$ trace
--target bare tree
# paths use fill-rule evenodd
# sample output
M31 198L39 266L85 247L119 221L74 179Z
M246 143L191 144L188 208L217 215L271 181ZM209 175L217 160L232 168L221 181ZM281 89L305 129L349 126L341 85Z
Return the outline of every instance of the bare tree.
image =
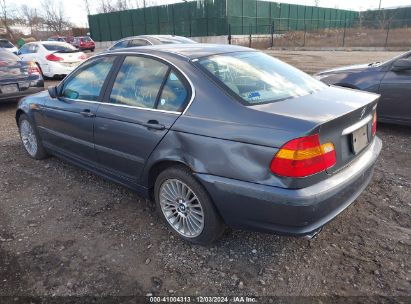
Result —
M91 13L90 2L89 0L83 0L84 2L85 7L88 15L92 14Z
M387 28L391 22L396 16L397 14L397 10L394 10L380 9L377 14L376 17L377 20L381 29L383 30Z
M97 12L101 13L105 13L125 10L139 8L141 8L149 6L153 6L158 4L158 0L104 0L100 0L98 5L97 8Z
M0 20L1 24L4 28L8 37L14 40L14 35L11 26L13 22L14 12L9 5L9 3L5 0L0 0L0 15L1 13Z
M61 0L53 1L43 0L41 5L43 13L43 17L45 25L52 31L59 35L63 34L63 30L70 26L70 22L66 16L63 4Z
M21 16L24 22L24 24L30 28L30 34L33 35L33 31L36 31L41 24L43 20L42 19L38 14L36 8L33 8L26 5L22 5L20 9L21 13Z

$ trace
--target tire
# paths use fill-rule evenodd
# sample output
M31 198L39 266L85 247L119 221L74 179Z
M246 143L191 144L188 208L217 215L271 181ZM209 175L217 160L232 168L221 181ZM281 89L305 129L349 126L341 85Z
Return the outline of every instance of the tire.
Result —
M26 114L21 114L18 121L19 130L21 141L22 139L23 146L28 155L35 159L39 160L47 158L49 156L44 148L36 128L35 127Z
M154 192L156 207L160 215L174 233L187 241L195 244L206 245L210 244L220 237L224 230L224 224L209 196L205 189L193 176L190 170L184 167L176 166L167 169L159 174L155 183ZM181 193L185 193L185 199L179 199ZM179 192L183 189L188 189L192 192L187 191Z

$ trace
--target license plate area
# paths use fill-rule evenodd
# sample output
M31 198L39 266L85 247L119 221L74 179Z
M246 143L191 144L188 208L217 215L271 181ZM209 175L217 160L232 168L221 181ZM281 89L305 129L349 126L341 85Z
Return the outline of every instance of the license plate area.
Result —
M351 137L352 151L353 149L354 154L358 154L360 152L367 146L369 142L368 133L368 125L365 125L352 132Z
M17 85L18 84L10 84L8 85L2 85L1 87L1 91L3 94L7 94L14 93L19 91L19 89Z

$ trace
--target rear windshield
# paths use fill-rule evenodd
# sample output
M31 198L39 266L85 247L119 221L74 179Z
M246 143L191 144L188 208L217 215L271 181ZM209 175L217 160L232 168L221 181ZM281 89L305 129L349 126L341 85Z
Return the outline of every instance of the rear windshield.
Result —
M14 47L12 43L7 40L0 40L0 48L12 48Z
M49 51L64 52L70 52L77 51L77 49L69 44L56 44L46 43L48 44L43 44L44 48L45 48Z
M313 92L323 89L326 85L301 71L279 60L260 52L238 52L219 55L215 55L198 60L199 64L218 81L224 84L226 88L239 96L246 105L252 105L272 102L307 95Z
M192 43L196 43L192 40L184 37L174 37L166 38L164 37L160 38L156 37L156 39L160 41L163 44L177 44Z
M12 53L9 51L4 50L0 50L0 62L3 61L20 61L20 58L16 55Z
M81 41L87 42L92 41L91 38L86 36L87 37L82 37L81 39L83 40Z

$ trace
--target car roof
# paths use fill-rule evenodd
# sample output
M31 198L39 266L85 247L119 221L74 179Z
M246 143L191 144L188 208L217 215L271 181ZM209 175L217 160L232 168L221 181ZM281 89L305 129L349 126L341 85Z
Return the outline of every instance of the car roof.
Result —
M235 52L254 51L256 50L240 46L217 44L209 44L198 43L194 44L173 44L157 45L147 46L133 47L125 49L120 49L109 51L107 53L128 52L144 53L143 52L149 53L154 50L160 53L171 54L176 54L187 58L192 59L214 55L219 54Z
M25 44L38 44L42 45L47 44L60 45L58 44L62 45L66 45L68 44L67 42L59 41L32 41L34 42L29 42Z

